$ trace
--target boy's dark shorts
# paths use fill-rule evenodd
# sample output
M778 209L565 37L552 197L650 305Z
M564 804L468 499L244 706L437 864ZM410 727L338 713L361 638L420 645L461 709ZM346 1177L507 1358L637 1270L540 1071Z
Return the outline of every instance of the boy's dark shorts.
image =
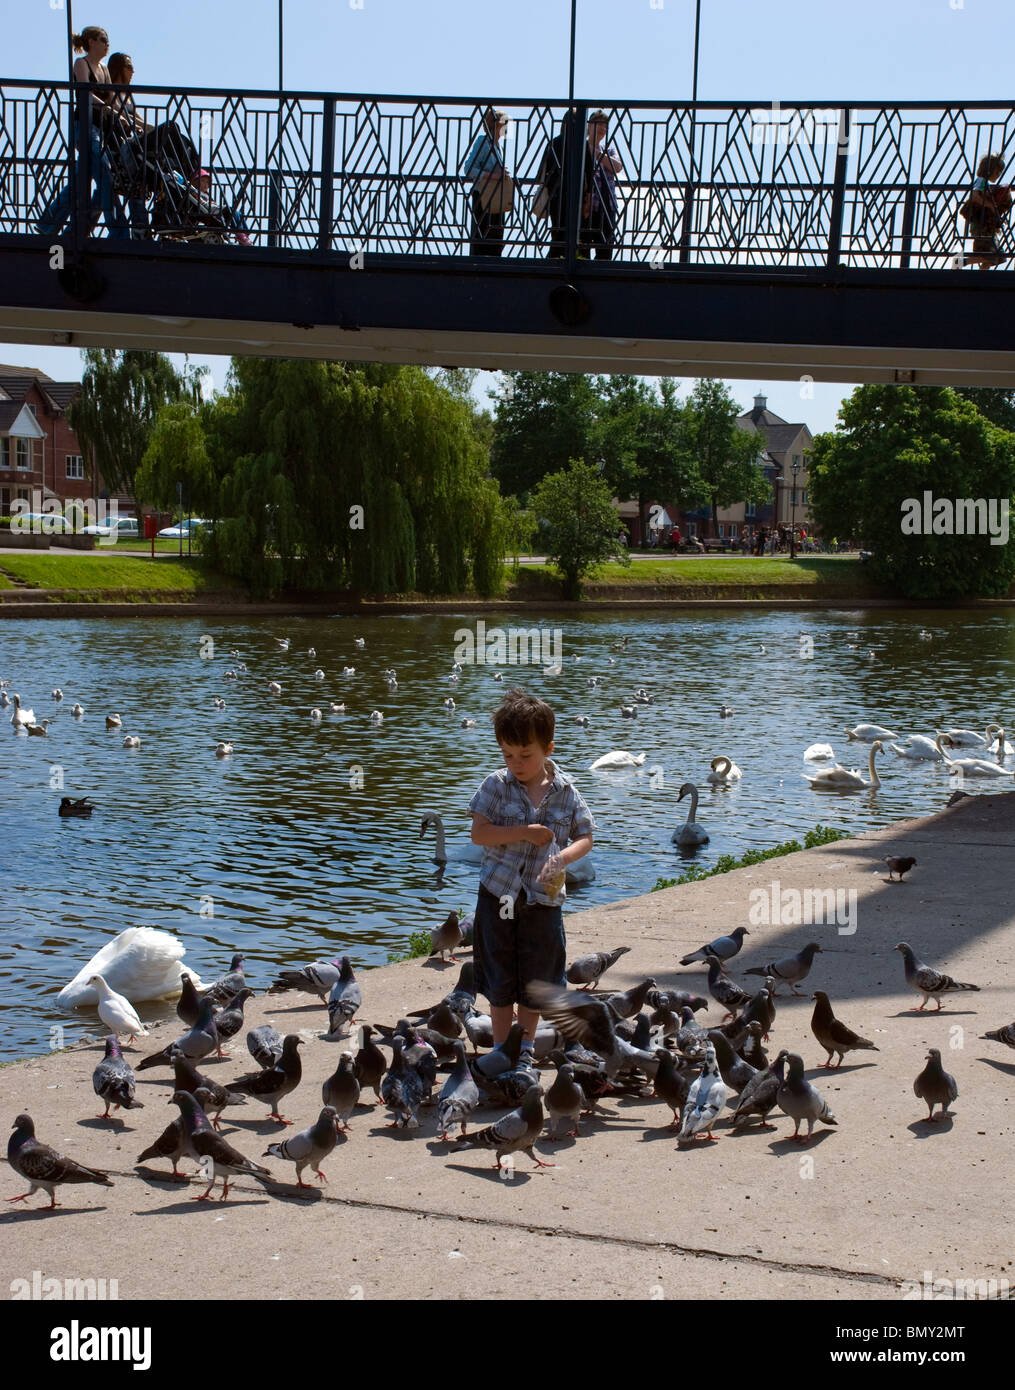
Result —
M515 903L513 917L502 918L500 899L480 885L474 920L474 965L476 990L485 996L492 1007L508 1006L518 1002L527 1005L526 985L537 979L565 987L566 947L561 907L528 902L523 889Z

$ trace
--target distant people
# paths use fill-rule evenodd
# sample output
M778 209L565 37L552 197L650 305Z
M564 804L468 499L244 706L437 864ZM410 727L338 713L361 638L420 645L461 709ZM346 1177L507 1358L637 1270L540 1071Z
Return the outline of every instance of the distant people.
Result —
M88 84L92 90L90 95L91 117L88 146L79 148L78 168L82 175L87 166L93 187L90 203L89 234L93 233L101 217L105 220L110 239L129 237L129 226L122 206L114 191L112 172L107 160L104 136L116 120L110 108L111 95L107 90L111 80L105 61L110 45L106 31L99 26L88 26L79 34L72 35L73 50L83 54L74 62L73 73L75 82ZM39 215L36 226L40 234L50 236L59 233L70 219L72 208L72 190L69 182Z
M506 214L505 207L509 208L513 185L505 167L503 153L499 146L507 126L507 115L502 111L489 106L483 116L484 128L471 145L463 170L463 177L471 183L471 205L472 223L469 253L474 256L498 257L502 255Z
M562 259L566 252L566 228L568 205L568 196L566 180L567 160L566 152L569 139L580 138L574 111L569 111L563 118L558 134L551 139L546 146L537 176L538 184L546 190L547 200L547 216L550 232L550 244L546 259Z
M678 550L681 542L681 534L678 526L674 526L671 531L670 538L670 547L674 552Z
M623 167L615 148L607 145L608 117L606 111L598 110L589 116L585 162L588 173L584 182L581 223L579 234L579 256L588 257L593 252L596 260L612 260L618 217L618 206L615 192L617 175L623 172Z
M755 551L755 555L759 557L763 556L764 554L767 537L767 529L763 526L758 529L756 537Z
M971 196L963 206L963 213L967 222L967 234L973 237L973 254L965 258L965 263L987 270L1003 262L1007 257L997 248L996 237L1011 209L1012 197L1010 187L996 186L1005 168L1004 160L997 154L984 156L979 163Z

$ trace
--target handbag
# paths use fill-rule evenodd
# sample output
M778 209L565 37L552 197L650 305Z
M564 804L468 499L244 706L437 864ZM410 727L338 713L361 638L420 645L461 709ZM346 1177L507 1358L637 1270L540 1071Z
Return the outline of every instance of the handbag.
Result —
M538 220L544 220L549 216L551 196L548 188L544 182L536 190L531 203L531 211L534 218Z
M514 196L514 180L503 168L499 173L488 173L476 187L480 208L484 214L504 214L512 211Z

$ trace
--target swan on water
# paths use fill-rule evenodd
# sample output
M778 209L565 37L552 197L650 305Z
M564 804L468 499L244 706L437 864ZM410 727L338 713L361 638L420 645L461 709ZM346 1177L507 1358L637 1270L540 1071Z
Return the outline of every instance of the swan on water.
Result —
M712 786L729 786L734 782L742 779L742 771L727 755L719 755L710 762L711 770L706 779Z
M605 770L611 770L644 765L647 755L643 752L636 756L622 750L614 750L603 755L592 763L589 768L590 771Z
M869 756L869 781L865 781L862 775L856 770L849 770L837 764L832 768L813 774L801 774L809 783L812 789L821 790L843 791L860 790L879 787L881 783L875 768L875 755L883 749L881 740L875 740L871 746Z
M685 795L691 796L691 804L687 819L684 824L674 831L671 837L672 842L682 846L693 846L705 844L710 839L707 830L694 820L697 810L699 795L697 787L693 783L687 782L682 785L678 797L678 801L683 799Z
M846 737L852 741L858 741L870 743L876 740L884 741L898 739L898 734L881 726L870 724L859 724L853 729L845 728Z
M910 735L903 746L893 742L888 743L890 747L898 756L910 760L924 760L939 761L942 756L933 739L923 735Z
M188 975L197 987L201 986L200 977L181 962L186 949L175 937L162 930L146 927L131 927L120 933L97 953L60 992L56 1002L63 1009L98 1004L99 994L91 979L101 973L108 987L121 993L133 1003L179 996L182 975Z
M1013 755L1015 751L1011 743L1007 741L1004 730L1001 726L992 724L987 726L988 752L995 754L999 760Z
M436 842L433 862L442 869L448 863L448 856L443 819L440 814L430 810L422 812L420 839L425 837L431 824L435 830ZM462 842L455 841L451 847L451 854L454 860L475 864L482 863L484 848L469 841Z
M814 743L805 750L802 756L806 760L835 759L835 754L832 745L825 743Z
M16 728L21 725L35 724L35 718L34 711L30 709L22 710L20 703L20 695L16 693L12 696L14 704L14 712L9 722Z
M975 731L959 729L950 729L937 732L948 747L985 747L988 739Z
M1008 771L995 762L977 758L952 759L945 752L943 747L944 737L939 735L936 742L939 750L951 773L967 776L979 776L996 778L1001 777L1015 777L1015 771Z

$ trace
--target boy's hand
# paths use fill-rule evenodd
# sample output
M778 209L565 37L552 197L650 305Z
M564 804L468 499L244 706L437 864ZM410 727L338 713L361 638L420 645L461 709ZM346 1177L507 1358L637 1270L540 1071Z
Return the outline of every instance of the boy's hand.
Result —
M554 838L551 829L547 826L534 823L526 826L522 838L537 846L541 847L547 844Z

